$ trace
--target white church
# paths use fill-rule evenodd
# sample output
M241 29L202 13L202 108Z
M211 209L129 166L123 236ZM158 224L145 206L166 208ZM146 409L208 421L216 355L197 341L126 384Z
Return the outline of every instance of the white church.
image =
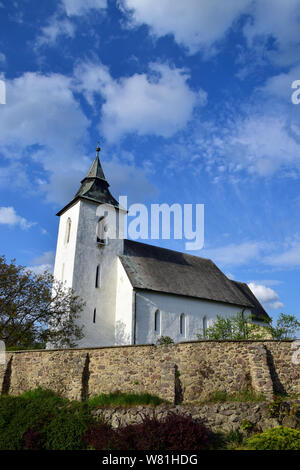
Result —
M239 312L252 315L253 321L259 324L269 318L264 309L246 284L230 280L223 273L211 260L130 240L123 239L125 211L111 194L99 160L99 145L96 150L96 156L87 174L81 182L81 187L70 202L56 214L60 217L54 272L54 277L73 289L85 302L85 307L81 314L80 323L83 327L84 338L78 342L78 347L91 347L156 343L159 336L170 336L175 342L197 340L196 334L202 332L216 320L217 315L230 316Z

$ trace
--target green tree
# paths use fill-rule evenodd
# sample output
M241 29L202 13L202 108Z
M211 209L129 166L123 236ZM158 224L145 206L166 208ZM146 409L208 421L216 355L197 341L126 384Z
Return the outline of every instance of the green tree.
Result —
M84 303L71 289L67 289L62 282L56 281L52 275L46 271L42 274L36 274L23 266L17 265L14 260L7 264L5 256L0 256L0 337L5 343L7 347L35 347L39 345L44 345L48 342L59 347L74 347L77 341L83 337L82 329L76 322L83 307Z
M295 339L296 334L300 327L300 323L295 316L281 313L274 327L271 322L266 322L265 325L258 325L253 323L250 315L244 315L241 311L230 317L223 317L217 314L217 320L204 332L197 334L197 338L200 340L204 339L215 340L253 340L264 339L267 337L277 340L291 339Z
M276 326L270 326L270 331L274 339L279 340L291 340L296 338L297 330L300 330L300 323L294 315L289 315L281 313L278 318Z

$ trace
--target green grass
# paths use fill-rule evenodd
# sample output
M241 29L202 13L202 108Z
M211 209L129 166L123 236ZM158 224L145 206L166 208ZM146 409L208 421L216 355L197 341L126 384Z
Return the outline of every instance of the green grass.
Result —
M218 390L211 393L205 401L206 402L214 403L231 402L258 402L265 401L266 397L263 394L254 392L254 391L246 389L238 392L233 393L229 393L224 390Z
M94 397L89 398L88 402L89 408L106 407L110 407L119 406L124 407L144 405L156 406L168 403L167 401L157 396L146 393L129 393L113 392L108 394L101 394Z

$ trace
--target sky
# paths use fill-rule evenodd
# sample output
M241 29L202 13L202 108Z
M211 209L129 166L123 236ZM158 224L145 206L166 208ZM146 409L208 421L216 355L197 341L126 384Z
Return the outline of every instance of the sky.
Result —
M6 88L6 104L0 104L0 253L38 272L53 266L59 220L55 215L75 194L94 157L97 140L101 142L101 162L113 196L127 195L129 203L205 204L204 248L190 254L211 258L229 278L247 282L274 320L282 312L300 317L299 307L300 231L300 106L292 102L292 83L300 78L300 0L158 0L0 0L0 77ZM185 240L150 240L146 242L185 252Z

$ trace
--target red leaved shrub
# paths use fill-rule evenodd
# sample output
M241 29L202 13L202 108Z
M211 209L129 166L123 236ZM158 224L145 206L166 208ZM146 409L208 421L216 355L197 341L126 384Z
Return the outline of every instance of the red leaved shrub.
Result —
M208 448L210 443L209 431L202 423L195 421L190 417L173 414L169 414L167 417L160 421L156 418L145 417L142 423L130 425L113 431L108 425L104 424L96 426L90 426L83 436L84 441L88 447L98 450L162 450L166 451L171 450L202 450Z
M42 437L41 433L37 431L30 428L28 428L24 434L22 439L23 443L23 449L26 450L38 450L42 448L41 437Z

